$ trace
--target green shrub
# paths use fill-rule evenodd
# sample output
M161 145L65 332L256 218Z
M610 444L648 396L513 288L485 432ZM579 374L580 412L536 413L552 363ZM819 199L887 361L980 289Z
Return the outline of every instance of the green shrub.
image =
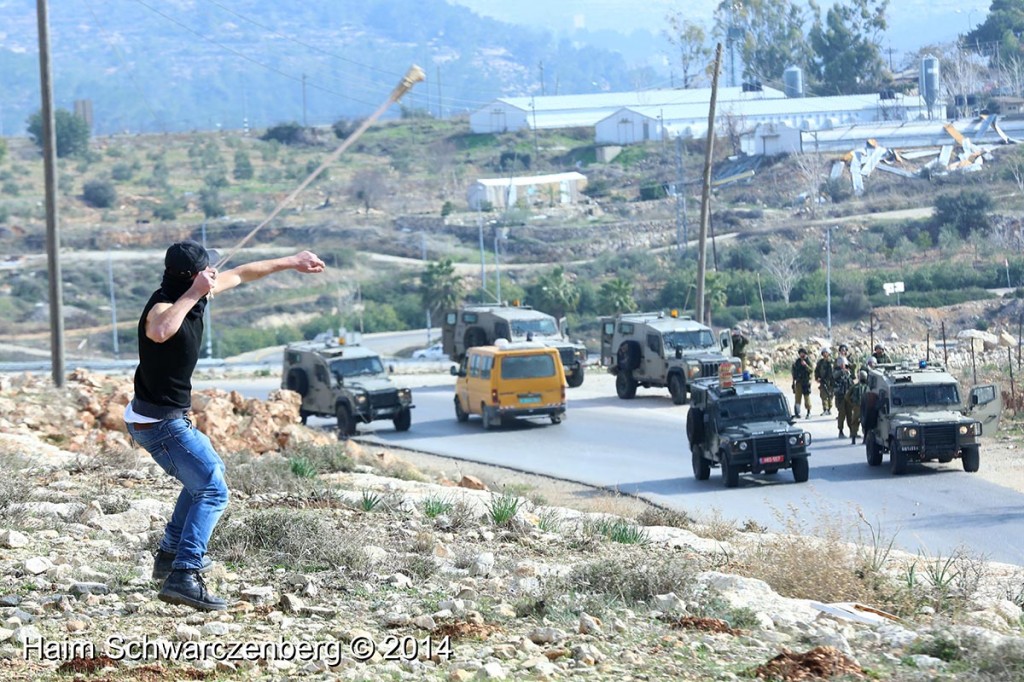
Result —
M275 125L269 128L260 139L264 141L273 141L285 145L294 145L303 143L305 141L304 128L296 122L289 122Z
M932 223L936 231L941 225L952 225L964 239L968 239L973 231L987 229L990 225L988 212L992 210L993 202L991 195L980 189L965 188L954 194L947 194L938 196L935 201L935 210Z
M248 180L253 178L254 174L254 169L248 153L245 150L239 149L235 151L233 177L237 180Z
M117 198L116 191L113 185L110 181L103 179L94 179L86 182L83 186L83 199L87 204L96 208L108 208L114 205Z
M122 162L114 165L111 171L111 176L114 181L121 182L127 182L131 180L136 169L136 165Z

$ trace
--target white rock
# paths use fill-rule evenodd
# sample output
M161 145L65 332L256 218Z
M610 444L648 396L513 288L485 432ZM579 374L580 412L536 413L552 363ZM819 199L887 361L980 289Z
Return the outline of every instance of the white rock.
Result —
M922 654L914 654L907 657L909 661L913 662L913 666L921 670L934 671L943 671L946 667L946 662L940 659L930 656Z
M185 624L179 624L176 628L176 636L179 641L199 641L201 638L201 634L199 629Z
M220 637L228 634L229 630L227 624L217 621L212 621L203 625L200 630L202 635Z
M21 644L32 641L37 641L41 639L40 631L34 625L23 625L13 630L12 639Z
M786 598L778 595L765 581L712 571L698 573L697 580L715 591L733 608L744 608L768 614L776 627L813 622L819 613L808 600Z
M589 634L593 635L602 634L602 628L599 621L595 618L584 612L579 617L578 633L583 634Z
M0 642L4 642L11 638L14 634L15 630L11 629L4 628L0 628Z
M295 595L291 594L285 594L281 596L280 605L284 612L295 613L301 612L305 608L305 604L302 599Z
M435 620L429 615L422 615L413 619L412 623L418 628L429 631L433 631L437 626Z
M388 583L392 586L398 589L407 589L413 586L413 580L408 576L400 572L397 572L389 578Z
M29 543L29 538L23 534L16 530L0 530L0 547L12 549L26 547Z
M33 557L23 561L23 567L25 571L33 575L38 575L43 573L53 567L53 563L48 558L42 557Z
M668 613L685 611L686 607L685 602L681 599L673 592L660 595L655 595L653 605L655 609Z
M488 576L494 568L495 560L495 555L491 552L482 552L476 556L473 563L470 567L469 571L470 575L477 576Z
M489 662L477 671L476 679L485 680L501 680L506 679L507 676L505 671L499 662Z
M536 644L552 644L557 643L566 638L566 634L562 631L556 628L548 627L536 627L527 635L532 642Z
M258 586L245 589L240 592L240 598L257 606L274 603L274 591L272 587L268 586Z
M385 615L384 620L387 625L391 627L401 627L409 624L410 618L408 614L400 612L390 612Z
M876 629L881 641L882 645L892 649L902 649L908 646L918 639L918 634L899 625L895 624L883 625Z

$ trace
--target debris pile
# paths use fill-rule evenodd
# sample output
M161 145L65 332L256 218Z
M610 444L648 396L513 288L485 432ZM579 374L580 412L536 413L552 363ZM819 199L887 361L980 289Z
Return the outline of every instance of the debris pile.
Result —
M130 448L131 444L123 422L123 411L133 393L131 378L107 376L78 369L71 373L64 388L58 389L51 386L48 378L27 375L0 378L0 434L33 434L45 441L72 452L88 452L104 446ZM299 420L300 395L290 391L274 390L266 401L245 398L237 392L209 389L194 392L192 417L197 427L210 437L215 449L222 452L248 451L256 454L277 451L299 442L332 442L334 437L301 427Z

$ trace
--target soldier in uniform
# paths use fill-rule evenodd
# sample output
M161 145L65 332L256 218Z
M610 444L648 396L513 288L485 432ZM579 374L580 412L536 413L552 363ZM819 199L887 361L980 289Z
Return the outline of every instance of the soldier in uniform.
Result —
M819 385L819 394L821 399L823 410L823 415L830 415L834 396L833 375L835 368L829 349L826 348L821 350L821 358L817 361L814 372L814 376Z
M739 327L734 327L731 332L731 341L734 355L740 359L741 363L741 371L747 370L747 362L745 353L745 349L749 343L749 339L743 335Z
M838 346L837 353L837 364L840 357L846 360L846 368L850 374L851 378L855 380L856 374L856 366L849 355L849 350L847 344L843 343Z
M850 420L850 406L848 394L853 385L853 378L845 357L841 355L836 360L836 368L833 375L833 382L837 417L838 435L841 439L844 435L844 424Z
M807 350L801 347L798 352L798 357L792 365L791 370L793 381L792 387L794 392L795 400L795 410L794 414L798 419L801 415L800 410L800 403L802 398L804 402L806 411L806 418L810 419L811 413L811 407L810 396L812 369L807 358Z
M877 364L887 364L892 362L892 361L881 344L875 344L872 356L876 361Z
M848 424L851 436L851 444L855 444L857 439L857 434L860 423L860 419L863 399L868 390L868 376L867 371L862 369L858 374L858 382L851 387L847 395L847 400L849 404Z

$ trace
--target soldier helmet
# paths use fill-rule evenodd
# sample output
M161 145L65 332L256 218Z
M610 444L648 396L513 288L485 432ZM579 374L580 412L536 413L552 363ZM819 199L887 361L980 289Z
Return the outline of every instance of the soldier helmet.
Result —
M876 344L874 347L874 351L884 351L884 349L882 345L880 344Z
M868 377L867 371L862 369L858 373L858 378L860 382L864 383L867 381Z
M842 352L847 351L848 351L848 346L845 344L840 344L838 347L838 351Z
M868 358L867 363L868 367L869 367L873 368L877 366L877 359L872 356Z
M836 363L837 368L845 368L847 364L846 358L845 358L841 356L837 358Z
M808 351L804 348L800 347L798 351L798 354L807 354Z
M821 351L822 356L826 355L830 355L830 350L827 348L823 348Z

